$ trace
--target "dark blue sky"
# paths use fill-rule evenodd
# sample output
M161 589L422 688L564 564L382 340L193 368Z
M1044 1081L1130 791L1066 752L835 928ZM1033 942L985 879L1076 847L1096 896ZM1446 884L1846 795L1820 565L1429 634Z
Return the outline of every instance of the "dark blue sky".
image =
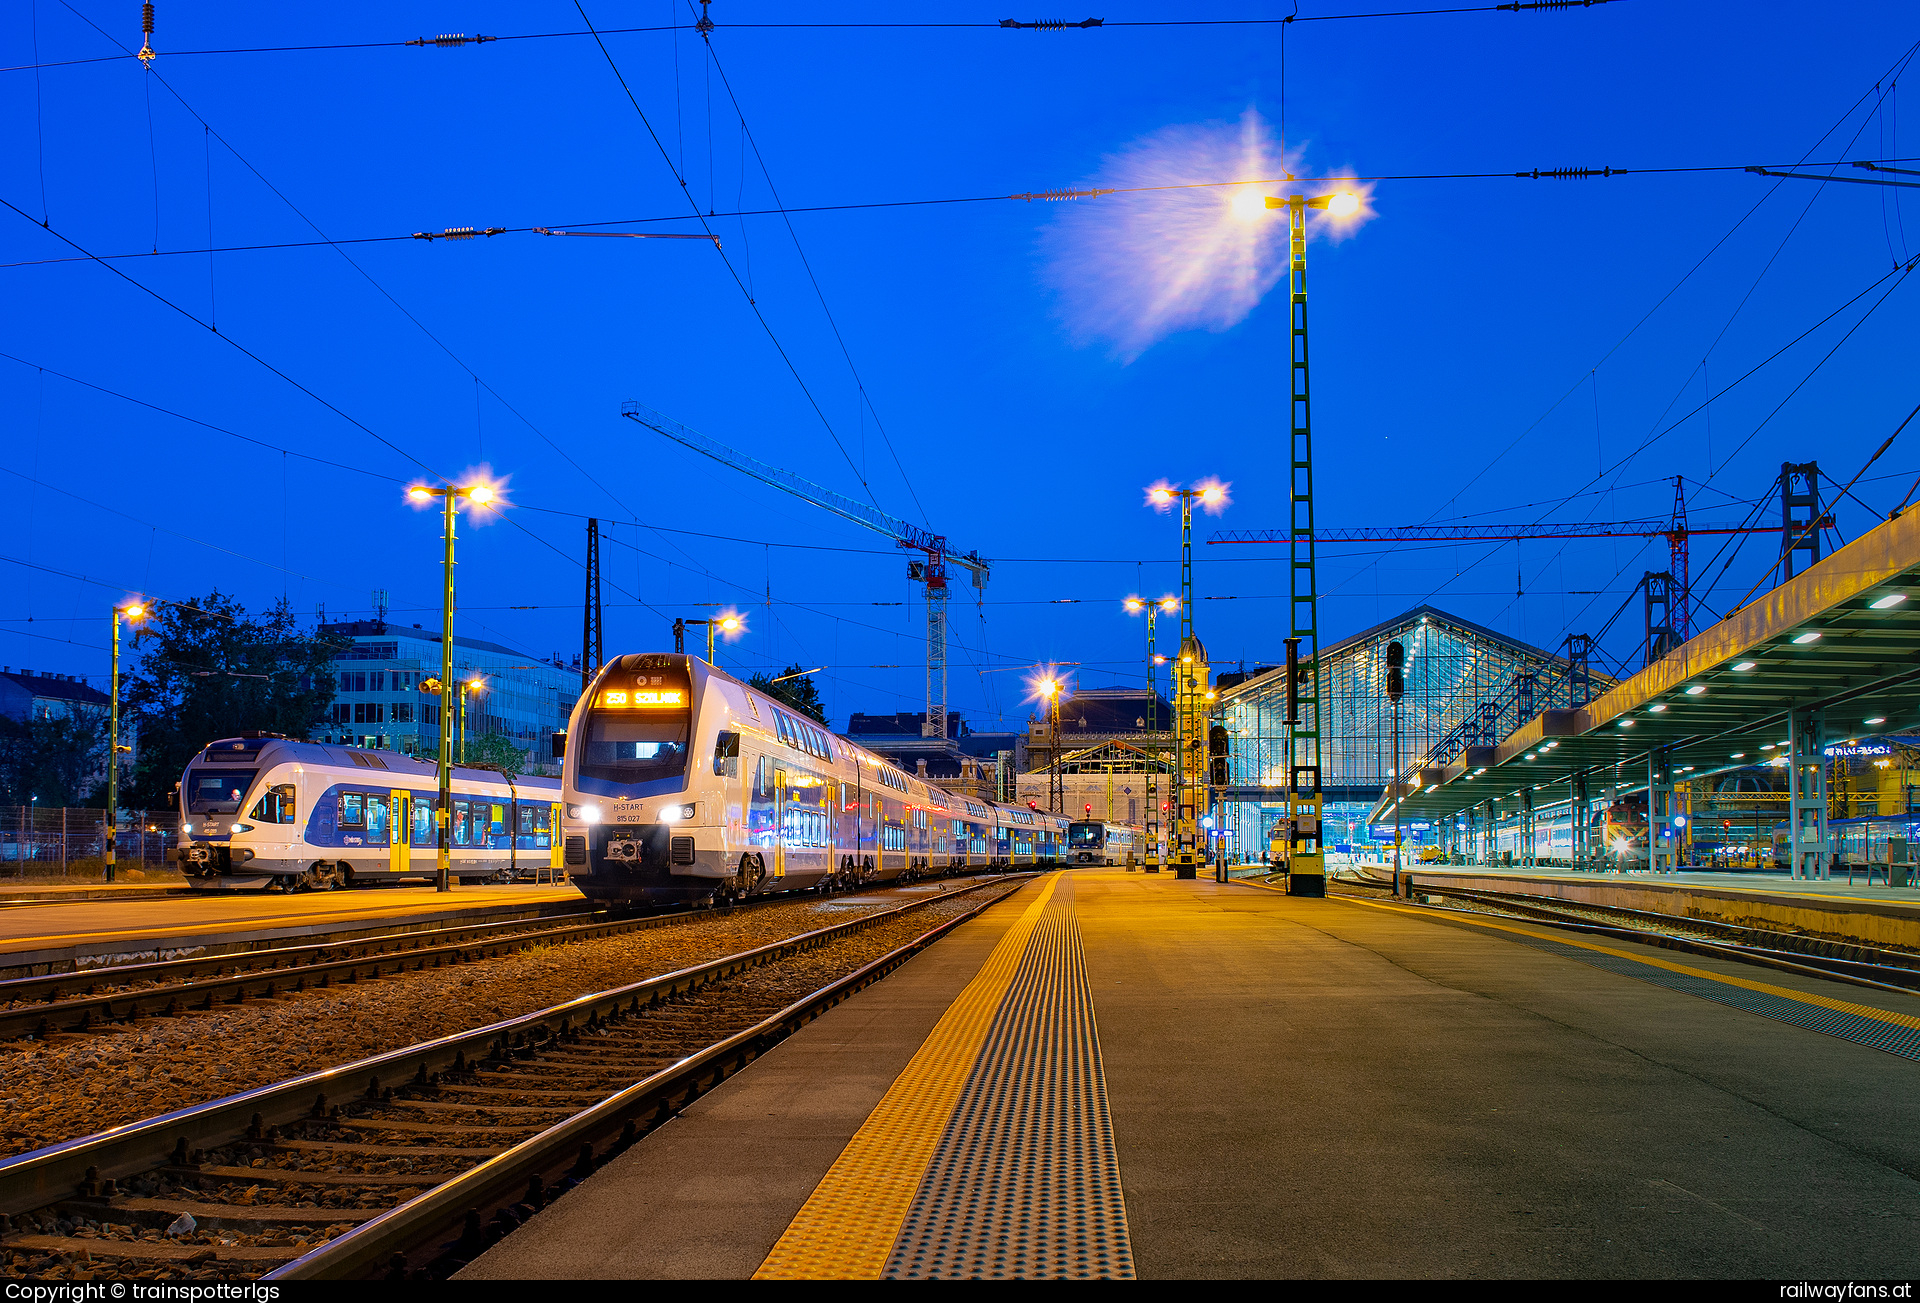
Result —
M752 627L722 663L831 665L822 687L834 717L921 705L924 621L901 554L865 532L665 442L617 414L633 398L744 451L858 497L861 469L880 505L998 560L984 606L955 600L952 702L978 725L1027 716L1015 665L1080 661L1083 686L1139 682L1142 630L1118 601L1176 584L1177 523L1141 505L1148 483L1231 480L1232 508L1198 530L1284 524L1284 293L1253 297L1280 246L1242 232L1209 247L1215 191L1041 203L1003 201L795 215L791 225L871 402L861 392L781 217L714 218L725 252L833 430L815 412L719 254L701 242L501 236L118 259L112 266L220 332L220 337L90 260L0 268L5 530L0 662L66 672L103 673L107 609L125 590L184 597L217 586L259 606L285 593L301 613L364 614L381 587L400 621L437 622L437 522L401 502L406 477L485 464L511 478L511 521L464 533L462 630L538 653L578 649L583 515L616 520L605 551L608 652L660 647L672 618L735 602ZM1321 524L1663 517L1684 474L1693 524L1738 523L1787 459L1848 479L1914 404L1915 290L1889 271L1920 248L1920 205L1892 191L1720 171L1591 179L1380 181L1365 224L1309 252ZM0 198L0 262L116 253L242 245L394 236L455 226L697 231L687 201L592 39L187 57L174 51L579 30L571 5L192 6L160 2L153 82L131 58L0 74ZM1204 26L1067 31L727 28L752 21L996 20L1000 10L846 5L808 9L716 0L714 49L753 138L690 31L608 36L607 47L702 209L773 207L754 147L788 207L997 195L1134 179L1233 180L1250 114L1279 131L1280 28ZM1621 2L1586 11L1296 23L1286 35L1285 130L1293 170L1307 176L1769 164L1920 155L1883 80L1920 34L1911 6ZM1666 548L1658 541L1323 552L1323 631L1334 638L1425 600L1542 645L1601 627ZM1199 547L1198 595L1198 626L1217 663L1280 654L1286 578L1275 548ZM28 0L0 18L6 65L93 59L139 43L138 5ZM1920 467L1911 429L1837 510L1849 539L1900 499ZM1722 573L1714 540L1695 540L1694 571L1718 611L1761 577L1773 545L1758 538ZM597 27L686 23L686 5L587 4ZM1277 17L1292 6L1098 8L1105 18ZM1654 436L1877 281L1869 294L1669 434ZM1169 314L1149 306L1213 246L1200 293ZM255 445L55 377L53 370L259 441ZM1606 645L1630 655L1640 616L1629 608Z

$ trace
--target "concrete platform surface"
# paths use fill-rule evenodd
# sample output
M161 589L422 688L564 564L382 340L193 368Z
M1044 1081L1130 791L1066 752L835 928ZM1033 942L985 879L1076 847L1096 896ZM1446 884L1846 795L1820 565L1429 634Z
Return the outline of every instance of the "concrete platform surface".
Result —
M1010 1208L1006 1186L1073 1148L1078 1171L1117 1165L1119 1253L1046 1274L1136 1274L1146 1278L1395 1277L1907 1277L1920 1268L1920 1123L1907 1103L1920 1079L1920 1000L1619 942L1563 944L1549 927L1453 921L1402 903L1297 899L1256 887L1095 869L1040 879L803 1030L654 1133L461 1273L472 1280L924 1275L943 1252L1071 1233L1099 1192L1079 1176ZM1093 1010L1067 1077L1046 1077L1030 1064L1037 1047L1070 1043L1071 1020L1034 1012L1050 995L1069 1005L1078 983ZM953 1054L956 1012L1003 988L999 1015L968 1057ZM913 1085L928 1117L903 1120L901 1086ZM893 1187L899 1154L910 1154L911 1200ZM1098 1086L1076 1097L1055 1087L1077 1074ZM1018 971L999 988L988 981L1017 950Z
M380 887L345 891L271 895L230 893L174 895L161 898L87 899L0 911L0 970L9 974L103 961L104 957L169 957L193 953L209 944L230 944L274 937L299 937L343 928L401 926L467 912L537 910L568 901L589 908L577 889L570 886L487 885L458 887L444 895L426 887Z

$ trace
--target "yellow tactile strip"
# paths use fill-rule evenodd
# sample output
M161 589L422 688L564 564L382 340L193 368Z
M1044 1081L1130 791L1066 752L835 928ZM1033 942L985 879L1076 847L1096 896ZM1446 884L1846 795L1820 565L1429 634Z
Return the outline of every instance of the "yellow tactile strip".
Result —
M755 1279L879 1279L1008 990L1017 975L1035 929L1062 878L1056 872L994 948L984 965L946 1012L816 1188L756 1272Z
M1090 990L1069 880L1041 920L890 1256L884 1276L911 1279L1129 1279L1134 1276L1124 1199Z

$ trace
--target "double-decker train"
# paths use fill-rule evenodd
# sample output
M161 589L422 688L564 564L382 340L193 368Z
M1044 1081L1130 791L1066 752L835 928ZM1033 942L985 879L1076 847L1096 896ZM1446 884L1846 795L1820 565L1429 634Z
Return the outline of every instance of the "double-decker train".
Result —
M858 886L972 869L1058 863L1066 858L1069 824L1065 817L945 791L823 728L807 717L695 657L674 652L618 655L602 668L571 714L568 731L554 749L563 755L564 863L575 885L594 902L623 906L736 899L768 892Z
M173 854L191 885L203 888L256 887L306 889L435 877L438 859L436 765L395 752L293 740L277 734L251 733L212 742L189 763L179 788L182 839ZM464 882L499 879L537 865L559 863L560 782L535 775L510 780L498 772L457 766L452 777L451 874Z
M1110 821L1084 820L1072 822L1068 828L1067 841L1069 861L1074 864L1099 864L1109 866L1132 863L1137 850L1144 853L1145 829Z

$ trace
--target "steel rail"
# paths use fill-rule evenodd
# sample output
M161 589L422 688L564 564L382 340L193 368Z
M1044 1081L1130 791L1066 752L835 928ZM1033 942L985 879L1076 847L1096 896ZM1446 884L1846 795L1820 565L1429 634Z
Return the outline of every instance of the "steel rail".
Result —
M496 957L536 944L567 943L690 923L793 901L782 894L712 909L630 918L609 917L602 911L388 935L359 942L308 945L103 970L90 976L87 987L160 976L163 970L215 973L208 979L59 999L59 987L78 985L71 974L0 981L0 1000L31 1000L38 989L52 990L42 1003L0 1007L0 1041L94 1031L99 1025L212 1010L218 1003L240 1004L251 998L272 998L282 991L331 986L336 979L352 983L403 971ZM419 944L374 953L328 957L344 948L418 938ZM464 937L448 942L441 938L463 932L479 933L496 928L520 928L495 938ZM552 920L579 917L594 921L558 927L541 927ZM867 889L887 890L885 883Z
M597 917L600 911L586 910L571 914L535 915L486 923L462 923L450 918L450 926L432 926L408 932L391 932L331 941L313 941L291 946L277 946L137 964L103 966L87 970L0 980L0 1002L53 1001L72 997L66 993L92 994L94 988L131 982L216 975L225 969L292 967L330 956L340 958L364 956L381 947L386 954L446 940L458 932L477 937L493 930L544 926L559 921ZM344 953L359 950L359 955Z
M1027 875L1002 876L618 988L582 995L548 1008L322 1070L0 1160L0 1213L19 1214L73 1198L111 1199L117 1180L175 1162L189 1164L195 1151L327 1112L330 1100L345 1101L416 1082L424 1084L471 1061L505 1057L622 1010L637 1011L696 988L867 929L907 911Z
M487 1214L525 1201L534 1190L554 1189L556 1198L578 1181L623 1152L645 1134L760 1057L793 1032L887 974L955 928L1006 897L1000 895L984 901L763 1020L648 1077L266 1275L267 1280L363 1278L378 1272L397 1279L418 1266L465 1264L515 1228L494 1223L499 1233L485 1231ZM973 891L997 884L988 882L964 890ZM550 1200L540 1195L536 1207ZM613 1136L603 1151L598 1145Z

